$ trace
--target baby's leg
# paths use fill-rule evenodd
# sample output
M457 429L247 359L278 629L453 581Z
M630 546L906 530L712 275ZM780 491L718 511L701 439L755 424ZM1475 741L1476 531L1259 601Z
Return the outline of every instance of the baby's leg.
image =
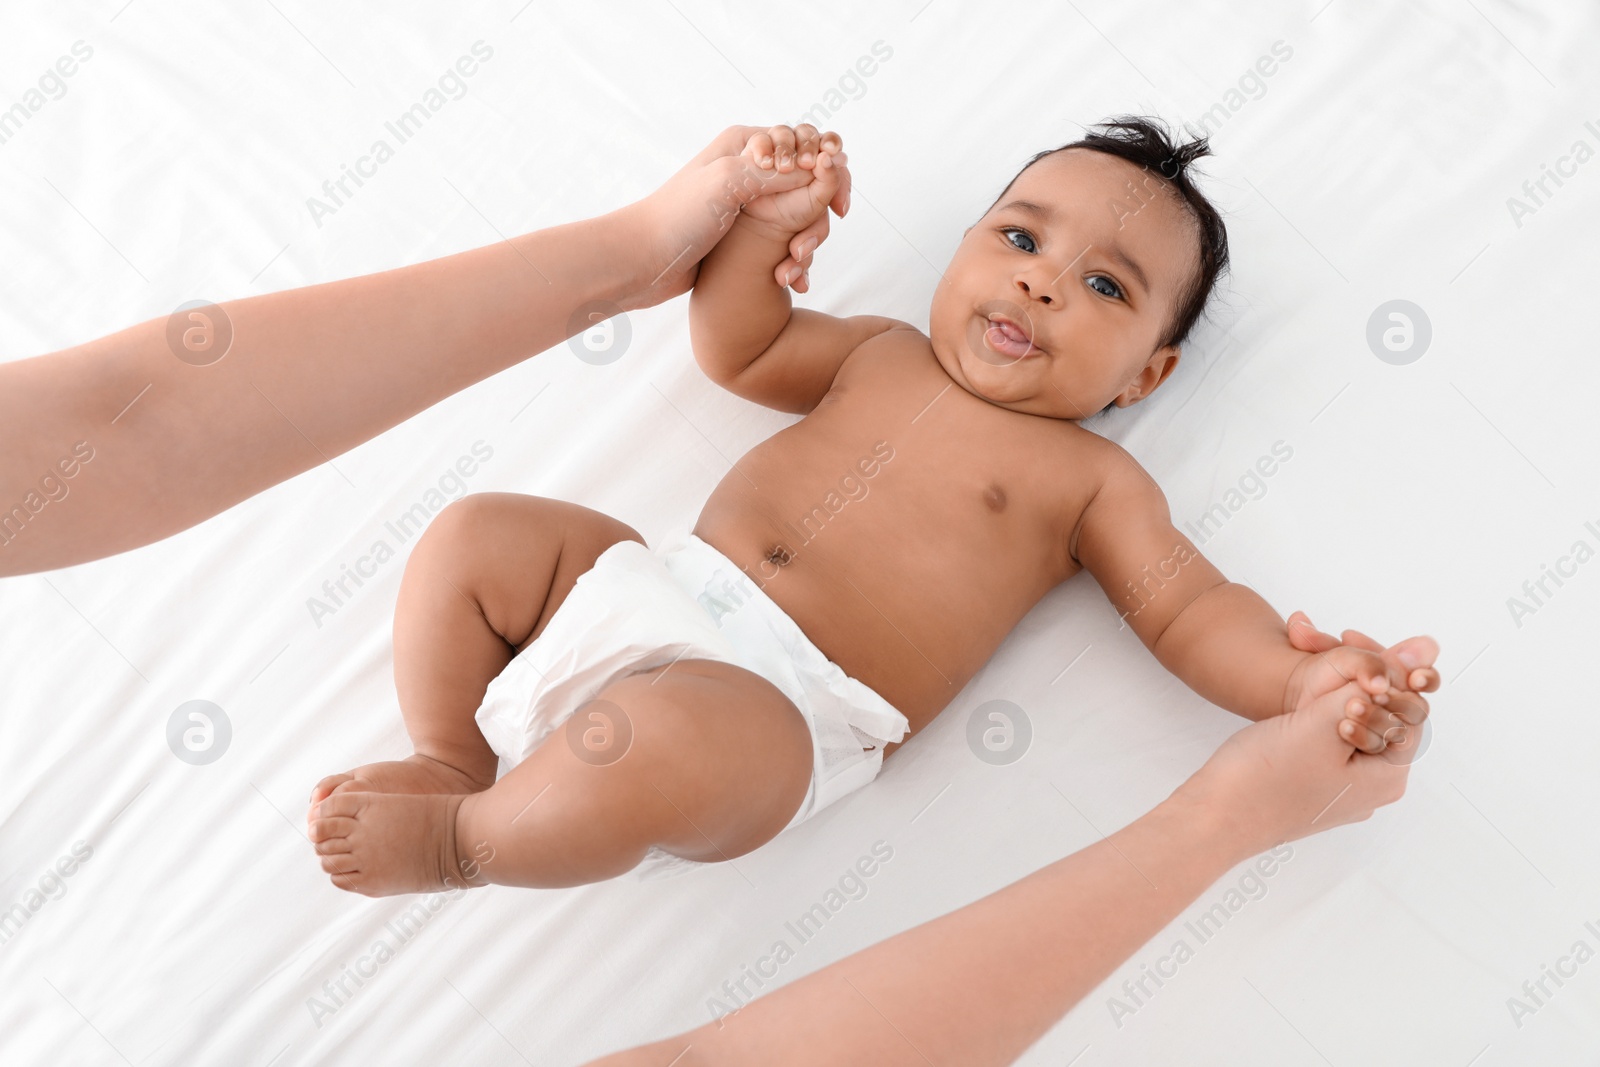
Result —
M513 657L539 635L575 583L605 549L622 540L644 540L632 528L614 518L570 502L509 493L485 493L466 496L445 508L429 526L408 559L398 596L394 626L395 677L399 703L417 755L403 761L373 764L324 779L311 794L313 805L334 791L465 794L493 784L498 761L477 727L474 717L487 687Z
M799 711L771 682L727 663L686 659L616 680L493 787L468 796L413 796L366 792L339 793L321 804L310 834L335 885L368 895L416 892L484 882L544 888L568 886L608 879L635 867L651 845L704 863L736 858L766 842L785 827L805 796L812 769L811 735ZM615 746L585 744L584 733L592 729Z

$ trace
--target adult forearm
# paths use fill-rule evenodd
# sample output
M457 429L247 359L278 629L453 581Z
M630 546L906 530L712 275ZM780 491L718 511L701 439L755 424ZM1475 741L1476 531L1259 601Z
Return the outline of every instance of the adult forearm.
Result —
M221 303L233 331L232 347L218 361L180 360L169 347L167 318L155 319L58 353L0 365L0 421L5 443L0 464L0 535L0 575L66 566L152 542L194 524L278 482L332 458L451 394L558 342L587 325L571 317L589 301L620 302L645 283L639 240L629 240L634 219L627 208L600 218L546 229L464 253L372 275ZM81 440L94 455L65 484L67 495L55 501L38 484Z
M1247 587L1233 582L1211 587L1192 602L1167 626L1152 648L1159 661L1198 694L1217 705L1249 719L1258 720L1284 713L1285 684L1293 670L1308 656L1290 645L1286 624L1263 598Z
M771 993L714 1023L683 1036L598 1061L608 1067L650 1067L762 1063L775 1065L860 1064L923 1067L930 1063L981 1067L1011 1063L1081 999L1249 851L1239 839L1176 796L1135 823L980 900L872 946Z
M695 360L711 380L722 381L737 374L767 350L789 322L792 306L790 291L776 283L773 269L787 256L789 235L743 215L703 262L690 301L690 331Z

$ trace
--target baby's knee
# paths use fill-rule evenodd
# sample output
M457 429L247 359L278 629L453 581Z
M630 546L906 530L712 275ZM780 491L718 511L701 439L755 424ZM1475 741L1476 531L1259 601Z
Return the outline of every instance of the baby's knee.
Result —
M450 502L432 519L427 528L422 543L445 541L453 543L469 542L481 537L501 520L512 505L508 498L515 498L517 494L485 492L468 494Z
M473 566L500 558L506 549L525 544L541 524L551 502L522 494L498 492L483 492L465 495L449 503L432 519L413 551L413 560L449 561L449 568L459 574L463 565Z

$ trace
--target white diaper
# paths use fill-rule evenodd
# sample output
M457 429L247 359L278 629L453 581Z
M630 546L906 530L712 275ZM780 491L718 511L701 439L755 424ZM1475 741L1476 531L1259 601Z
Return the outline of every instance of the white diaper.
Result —
M516 656L488 687L475 721L500 760L501 776L523 760L580 707L618 676L693 658L733 663L766 678L796 705L807 722L813 739L813 772L807 794L785 830L874 779L881 768L884 744L904 738L909 720L880 695L830 661L765 593L726 556L687 530L663 538L654 550L631 540L611 545L576 583L537 640ZM653 847L634 872L644 878L701 865Z

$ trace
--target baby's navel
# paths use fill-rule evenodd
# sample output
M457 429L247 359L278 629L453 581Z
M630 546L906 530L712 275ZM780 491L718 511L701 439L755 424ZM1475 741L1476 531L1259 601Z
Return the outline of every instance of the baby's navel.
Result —
M984 494L984 502L993 512L1001 512L1007 507L1007 498L1003 489L997 485L989 485Z

